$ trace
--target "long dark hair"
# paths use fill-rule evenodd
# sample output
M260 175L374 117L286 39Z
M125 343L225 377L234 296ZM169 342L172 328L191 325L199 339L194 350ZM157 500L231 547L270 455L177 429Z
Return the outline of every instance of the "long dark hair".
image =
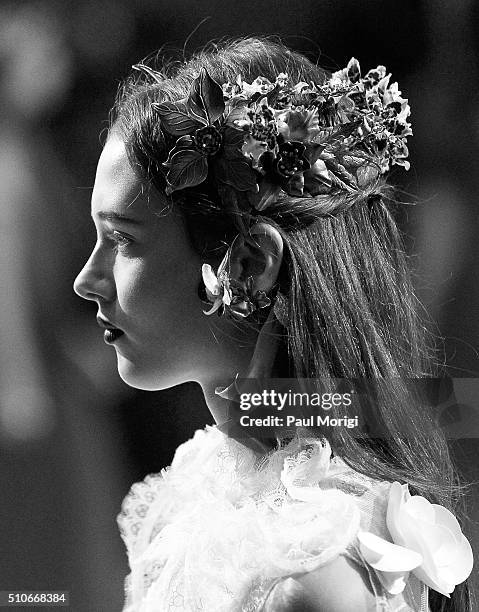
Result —
M287 296L288 323L285 337L290 377L374 378L397 379L435 375L429 337L419 316L401 237L391 211L394 205L391 189L384 183L379 183L358 195L323 195L306 199L284 196L267 208L265 219L281 232L285 245L285 257L281 279L282 290ZM273 81L283 71L294 81L323 82L327 73L321 68L276 40L265 38L246 38L213 45L196 54L187 62L160 63L157 59L134 70L121 88L111 116L111 127L125 142L132 167L137 169L144 179L163 191L165 184L163 163L173 145L162 132L151 102L185 99L193 80L204 66L217 83L233 82L239 74L249 83L260 74ZM412 491L456 511L457 494L456 477L443 434L424 411L407 402L401 392L396 393L389 388L378 403L376 418L388 435L380 441L358 439L345 428L338 428L330 441L333 448L356 470L378 478L408 482ZM213 184L204 183L199 188L185 189L175 194L171 201L181 209L192 243L205 260L218 263L237 231L237 220L227 210ZM470 609L467 583L457 586L450 599L431 591L431 606L434 611L465 612Z

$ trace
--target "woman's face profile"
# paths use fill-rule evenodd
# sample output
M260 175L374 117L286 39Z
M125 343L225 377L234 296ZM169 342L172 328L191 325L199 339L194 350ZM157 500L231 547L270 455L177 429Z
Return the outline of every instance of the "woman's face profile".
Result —
M165 203L153 188L147 194L128 161L124 143L116 136L111 134L100 157L92 196L91 211L97 234L97 241L89 259L75 281L74 289L81 297L96 302L98 309L97 315L108 325L124 333L104 331L105 340L116 349L119 375L128 385L149 390L163 389L190 380L199 380L218 364L220 347L211 341L211 323L202 310L205 306L198 297L197 290L201 275L201 260L190 245L180 216L171 211L167 212Z

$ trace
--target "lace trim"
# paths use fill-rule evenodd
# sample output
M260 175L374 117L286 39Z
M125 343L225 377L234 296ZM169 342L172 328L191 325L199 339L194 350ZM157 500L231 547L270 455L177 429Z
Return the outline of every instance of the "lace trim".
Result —
M388 533L385 521L387 498L390 483L375 480L354 471L338 457L329 460L327 441L295 438L283 448L259 457L250 449L227 437L214 427L208 427L178 448L171 466L133 486L123 503L118 523L127 548L132 572L125 582L125 612L157 612L166 610L259 612L276 585L295 572L311 571L342 553L367 568L377 601L377 612L428 612L427 591L419 593L421 583L417 582L407 600L393 602L383 591L373 572L363 560L354 544L354 535L359 527L384 537ZM290 494L305 489L317 497L315 504L292 500ZM225 541L230 539L232 545L227 549Z

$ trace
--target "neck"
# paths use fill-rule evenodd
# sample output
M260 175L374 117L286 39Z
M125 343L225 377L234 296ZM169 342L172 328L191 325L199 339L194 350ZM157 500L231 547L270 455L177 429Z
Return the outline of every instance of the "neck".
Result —
M234 423L229 409L237 394L235 384L236 377L252 379L266 379L274 377L274 362L281 337L279 325L275 318L272 310L259 332L252 358L247 365L226 380L224 376L217 377L200 383L209 409L218 426L227 434L228 422ZM246 436L241 436L241 441L250 447L263 452L271 448L269 444L253 438L247 441Z
M227 381L224 377L212 380L208 380L206 383L200 382L207 406L217 425L221 425L228 420L228 401L218 395L216 391L220 389L223 389L233 382L234 377Z

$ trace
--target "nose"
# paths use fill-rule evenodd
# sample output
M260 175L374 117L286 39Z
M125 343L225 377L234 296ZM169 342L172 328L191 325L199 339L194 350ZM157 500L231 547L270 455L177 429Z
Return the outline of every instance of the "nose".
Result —
M99 248L96 247L75 280L73 287L76 294L85 299L95 301L101 300L104 301L110 301L114 300L116 293L114 280L109 269L108 262L104 261Z

